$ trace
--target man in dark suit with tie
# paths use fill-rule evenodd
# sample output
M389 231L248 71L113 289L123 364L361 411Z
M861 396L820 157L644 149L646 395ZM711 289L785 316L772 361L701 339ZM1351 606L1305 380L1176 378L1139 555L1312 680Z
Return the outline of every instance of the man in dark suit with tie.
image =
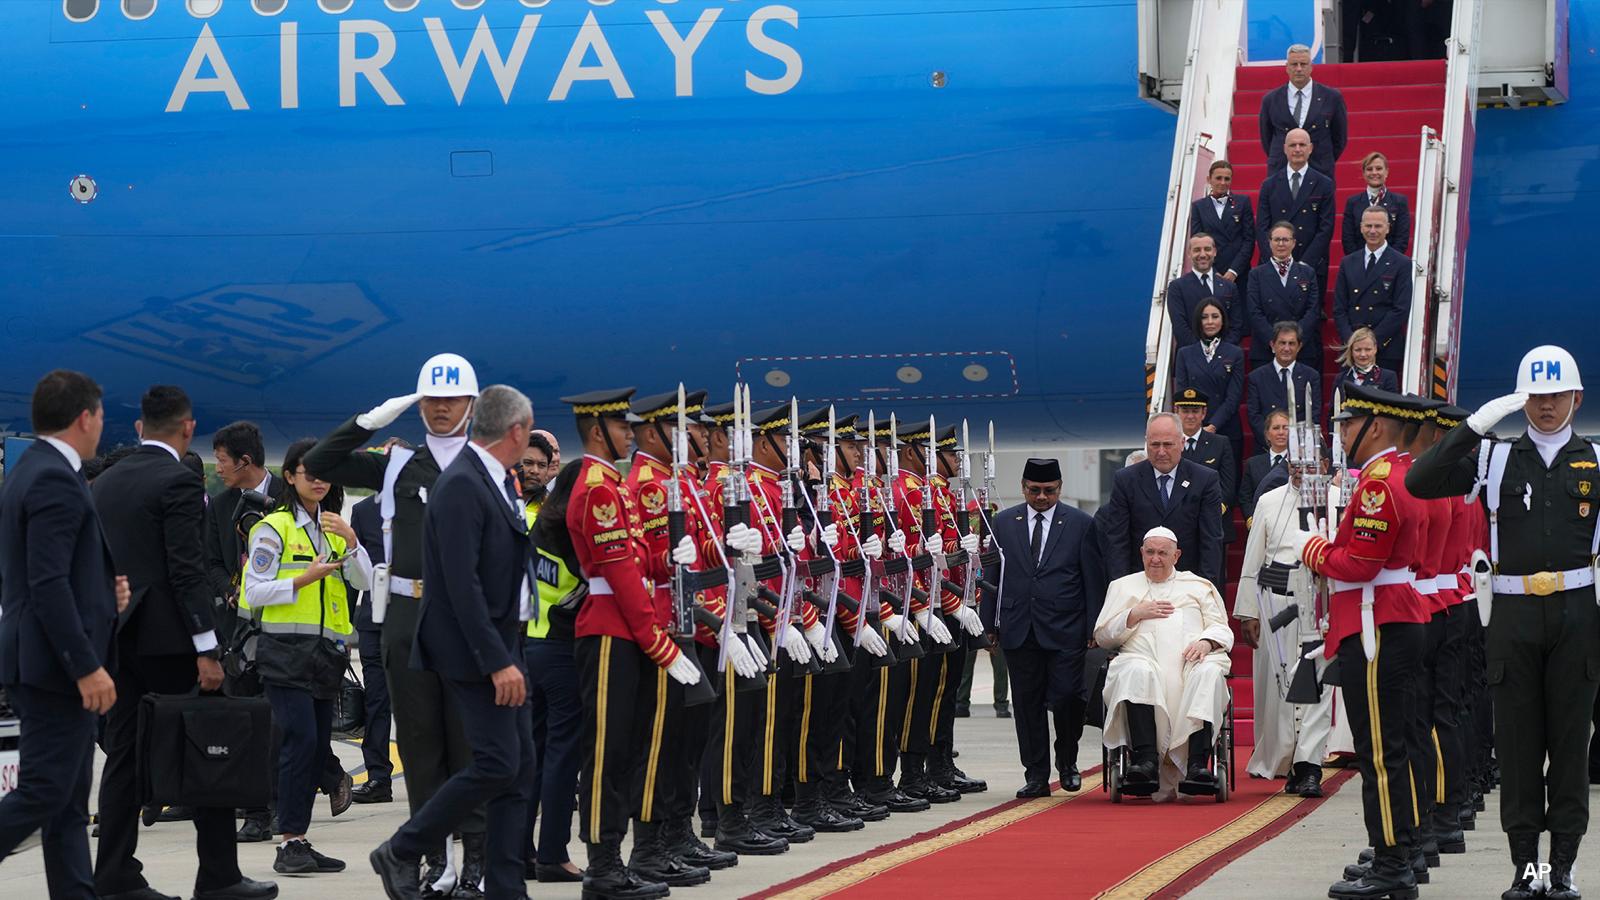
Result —
M1199 232L1189 238L1188 247L1191 271L1172 281L1167 290L1166 301L1176 344L1180 348L1200 340L1195 331L1194 313L1201 300L1214 299L1223 307L1225 330L1221 338L1230 343L1237 343L1239 338L1239 324L1242 320L1242 304L1236 303L1237 289L1233 283L1219 276L1213 265L1217 252L1214 237Z
M31 400L32 427L41 438L17 459L0 489L0 607L0 681L21 721L19 783L0 802L0 860L36 831L41 831L49 897L88 900L95 898L87 837L88 807L98 717L111 709L118 693L108 670L114 668L114 629L119 607L128 601L126 579L117 578L82 471L82 461L95 455L104 423L100 387L82 373L57 369L37 382Z
M357 599L354 624L358 635L358 646L365 692L365 724L361 746L368 779L351 791L352 802L364 804L392 802L392 763L390 757L390 704L383 664L381 623L373 620L372 596L370 591L363 591ZM384 563L381 516L378 506L378 495L374 494L355 504L351 511L350 525L375 566Z
M1181 424L1184 459L1197 462L1217 472L1223 507L1222 518L1222 542L1224 546L1236 540L1232 511L1239 471L1235 464L1231 446L1226 438L1203 429L1209 406L1209 398L1198 390L1191 388L1180 392L1172 404ZM1223 581L1214 580L1215 585L1221 590Z
M1251 368L1260 367L1273 357L1274 329L1279 322L1290 321L1298 323L1302 334L1311 336L1309 344L1301 347L1299 359L1314 369L1320 369L1322 361L1320 335L1323 318L1323 305L1321 297L1321 279L1307 264L1293 260L1294 228L1290 223L1277 223L1269 230L1270 257L1253 271L1248 283L1246 307L1252 343L1250 350Z
M1325 283L1335 219L1335 191L1332 179L1308 163L1313 149L1309 134L1304 129L1293 129L1283 140L1288 163L1269 169L1259 193L1258 241L1263 260L1271 254L1270 231L1277 223L1285 222L1293 226L1296 244L1292 256L1311 267L1320 285Z
M1094 515L1100 533L1107 578L1112 580L1142 569L1140 549L1144 533L1163 524L1179 536L1180 545L1186 549L1177 566L1216 582L1223 572L1222 521L1224 502L1218 474L1196 461L1184 459L1181 420L1174 413L1159 413L1151 417L1146 431L1146 460L1115 472L1111 497Z
M95 890L103 897L154 900L165 896L149 887L136 854L140 811L136 769L138 704L145 693L182 694L197 687L206 692L220 689L223 678L211 591L203 564L204 481L180 461L196 430L189 398L179 387L157 384L141 398L141 448L96 479L92 490L114 560L129 576L132 598L118 625L117 703L108 715L101 743L107 756L99 791L100 838L95 870ZM276 897L277 885L245 878L239 871L231 807L194 809L198 863L194 896L203 900Z
M1360 226L1365 243L1364 248L1345 257L1341 262L1334 290L1334 318L1341 340L1348 340L1353 330L1364 326L1372 329L1378 344L1377 362L1380 368L1397 373L1402 370L1412 295L1412 261L1387 242L1389 220L1387 212L1380 207L1371 207L1362 213Z
M420 611L411 665L440 675L451 702L459 708L472 754L471 763L451 776L416 814L369 856L389 897L407 900L419 897L419 863L424 853L448 841L454 829L480 805L486 805L487 839L484 893L492 897L523 897L523 849L528 777L532 767L532 730L520 644L524 623L532 614L529 573L531 568L526 520L512 469L526 448L534 417L528 397L507 385L484 388L477 401L468 444L436 480L426 509L423 528L423 578L428 587Z
M1259 129L1263 150L1267 154L1269 169L1282 167L1286 161L1283 153L1285 136L1292 130L1304 129L1317 149L1310 162L1313 167L1330 179L1335 178L1335 165L1345 149L1348 138L1348 117L1344 99L1337 89L1311 81L1313 69L1310 48L1301 43L1288 48L1286 66L1289 82L1263 95L1259 116Z
M1257 498L1262 492L1261 487L1269 472L1274 468L1284 465L1287 455L1289 432L1289 417L1286 409L1274 409L1266 415L1264 424L1267 442L1266 450L1253 456L1246 460L1240 482L1236 502L1244 518L1246 529L1251 527Z
M991 641L1004 650L1010 674L1014 717L1026 784L1016 793L1019 798L1047 796L1051 760L1050 721L1055 725L1055 763L1065 790L1076 791L1082 786L1076 759L1085 713L1084 659L1107 584L1092 517L1059 501L1062 478L1058 461L1051 459L1029 459L1022 474L1024 503L996 513L994 539L1007 562L998 591L984 590L979 614Z
M1232 283L1242 294L1244 279L1248 276L1256 242L1256 230L1253 206L1249 197L1231 192L1233 169L1228 160L1215 160L1208 169L1208 194L1194 201L1191 207L1189 229L1191 235L1205 233L1213 236L1217 246L1215 268L1222 278Z
M1317 371L1295 360L1301 346L1299 325L1292 322L1281 322L1275 329L1273 343L1274 359L1270 365L1255 367L1247 378L1247 415L1256 444L1263 447L1268 443L1265 431L1267 414L1276 409L1288 409L1289 391L1293 390L1298 421L1317 420L1320 416L1320 376ZM1311 398L1309 408L1305 400L1309 388Z

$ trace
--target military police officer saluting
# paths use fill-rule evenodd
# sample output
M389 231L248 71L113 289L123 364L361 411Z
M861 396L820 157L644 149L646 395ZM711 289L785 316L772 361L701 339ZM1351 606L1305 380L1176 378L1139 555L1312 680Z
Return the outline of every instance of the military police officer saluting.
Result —
M1517 872L1503 900L1540 897L1570 900L1580 897L1570 874L1588 819L1587 750L1592 709L1600 676L1600 612L1596 605L1594 560L1600 536L1596 506L1600 501L1600 450L1574 434L1570 424L1583 396L1577 364L1566 350L1548 345L1533 349L1521 360L1516 393L1490 401L1415 462L1405 482L1418 497L1481 496L1491 518L1489 560L1476 566L1481 611L1487 622L1487 679L1492 690L1496 749L1502 772L1501 818ZM1511 442L1490 437L1490 427L1520 408L1530 424L1526 435ZM1551 831L1550 868L1542 894L1536 887L1540 832Z

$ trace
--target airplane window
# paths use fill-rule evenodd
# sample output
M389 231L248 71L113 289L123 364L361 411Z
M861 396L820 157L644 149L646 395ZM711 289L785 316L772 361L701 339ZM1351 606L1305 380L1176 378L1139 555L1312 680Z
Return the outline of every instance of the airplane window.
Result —
M221 8L222 0L186 0L188 10L191 16L198 18L209 18Z
M402 12L406 12L415 8L421 0L385 0L386 4L391 11Z
M318 5L325 13L332 14L339 14L345 12L351 7L353 0L318 0Z
M76 22L83 22L93 18L98 10L99 0L63 0L63 7L64 13L69 20Z
M122 11L125 17L132 20L141 20L147 18L155 11L157 0L122 0Z
M252 0L252 4L254 9L258 14L266 16L274 16L280 14L287 7L287 0Z

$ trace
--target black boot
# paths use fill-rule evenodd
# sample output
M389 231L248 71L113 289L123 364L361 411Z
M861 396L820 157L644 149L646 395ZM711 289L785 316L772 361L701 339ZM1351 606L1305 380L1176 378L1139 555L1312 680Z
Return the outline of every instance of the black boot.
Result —
M864 823L880 821L888 818L890 813L887 807L872 804L851 790L848 779L840 772L836 777L828 779L825 783L824 792L827 803L843 816L861 819Z
M695 834L690 816L671 820L663 825L664 839L667 851L691 866L702 866L712 871L734 867L738 862L737 853L715 850L703 843Z
M1463 831L1460 827L1460 813L1454 805L1446 803L1435 807L1432 815L1429 829L1437 844L1438 851L1442 854L1465 854L1467 849Z
M1320 765L1309 762L1295 762L1286 787L1286 793L1308 798L1316 798L1324 796L1321 788L1322 772Z
M758 796L750 805L748 815L752 825L757 829L770 835L782 838L791 844L805 843L811 841L815 836L815 829L798 822L788 815L777 795Z
M1547 900L1581 900L1581 894L1572 882L1571 871L1577 855L1582 836L1577 834L1552 832L1551 837L1551 847L1549 859L1550 873L1546 880L1544 896Z
M763 832L753 827L742 808L735 803L720 807L714 849L732 852L738 855L776 855L786 852L789 846L787 840Z
M883 806L893 813L921 812L931 808L928 799L913 797L896 787L892 781L886 777L872 779L867 782L863 793L867 802L874 805Z
M1346 866L1344 870L1344 876L1346 880L1351 881L1357 880L1371 871L1374 854L1370 847L1362 850L1358 856L1358 864ZM1411 852L1410 863L1417 885L1428 884L1430 880L1428 868L1419 848Z
M658 882L673 887L684 887L702 884L710 880L710 872L706 867L688 865L680 859L668 852L660 823L634 820L635 837L628 868L641 879L648 882Z
M653 900L669 895L668 886L658 882L644 881L622 864L619 844L609 843L588 844L588 862L583 880L582 897L586 900Z
M485 833L462 833L461 838L463 853L462 867L456 885L450 895L453 900L479 900L484 896L482 888L485 874Z
M934 747L929 763L929 779L944 788L955 790L962 794L983 792L988 789L985 780L971 778L954 764L951 747Z
M1179 786L1180 792L1191 795L1213 795L1217 789L1217 775L1211 771L1210 759L1213 748L1212 728L1209 723L1188 738L1188 756L1185 776Z
M1374 857L1369 867L1359 877L1338 882L1330 886L1328 896L1334 900L1377 900L1382 897L1394 900L1415 900L1418 896L1417 882L1412 867L1408 862L1403 848L1385 848L1384 852Z
M899 788L901 792L913 798L926 800L930 803L946 803L959 801L960 793L952 789L941 787L928 779L925 766L926 759L923 755L906 753L901 756L902 773Z
M1510 832L1507 836L1514 872L1512 886L1501 894L1502 900L1534 900L1545 895L1534 883L1538 878L1538 849L1540 835L1536 832Z
M863 820L840 813L831 804L824 801L821 796L821 786L812 783L799 786L799 798L795 807L793 817L795 821L818 832L839 833L858 830L864 827Z
M419 888L419 896L425 900L440 900L448 895L434 890L431 886L443 877L447 868L446 848L427 853L424 858L424 866Z

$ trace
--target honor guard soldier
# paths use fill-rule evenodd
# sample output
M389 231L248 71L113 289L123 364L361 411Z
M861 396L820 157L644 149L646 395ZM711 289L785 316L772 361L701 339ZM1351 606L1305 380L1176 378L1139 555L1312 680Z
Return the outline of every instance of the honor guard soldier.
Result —
M588 580L589 594L575 620L575 655L584 714L579 791L580 832L589 849L583 888L585 896L637 900L666 896L667 885L642 879L622 864L621 845L633 807L634 783L640 747L638 712L649 708L660 684L655 670L664 669L673 680L690 685L701 677L697 666L682 653L656 619L649 555L639 505L615 465L631 447L631 430L627 419L632 387L562 398L573 410L585 453L567 510L567 523L583 578Z
M1376 855L1368 863L1347 868L1345 879L1329 887L1333 900L1416 896L1413 858L1419 851L1411 769L1412 704L1419 702L1415 685L1429 611L1412 584L1422 534L1419 508L1402 483L1403 464L1397 449L1406 422L1420 419L1403 397L1371 388L1353 387L1335 419L1348 460L1361 471L1333 540L1301 531L1297 539L1305 566L1330 580L1330 611L1323 652L1326 659L1336 658L1363 784L1364 820Z
M450 776L470 763L471 753L456 706L447 702L438 675L409 667L423 595L422 566L422 530L427 500L436 480L466 445L468 425L479 390L474 368L466 359L452 352L431 356L419 370L415 393L394 398L344 423L316 444L303 458L306 471L339 486L378 491L386 564L375 565L372 598L373 619L381 624L384 666L390 690L395 736L404 770L410 812L414 816ZM423 896L451 894L451 884L460 885L456 896L478 896L475 885L482 876L485 825L481 809L460 824L464 855L461 878L454 879L447 847L425 854ZM422 446L412 449L396 445L386 454L366 451L378 432L391 426L412 404L417 404L427 433Z
M1514 868L1513 885L1501 895L1506 900L1540 897L1570 899L1579 897L1570 873L1588 822L1587 745L1600 665L1600 616L1596 606L1594 560L1600 537L1595 499L1600 487L1600 450L1574 434L1570 424L1583 396L1577 363L1568 351L1548 344L1529 351L1520 362L1515 393L1488 402L1417 461L1406 481L1419 496L1448 497L1470 494L1488 508L1488 557L1474 565L1480 613L1487 625L1487 680L1492 694L1496 749L1501 771L1501 825L1507 834ZM1496 423L1521 408L1530 426L1519 440L1497 440L1489 432ZM1552 833L1543 891L1537 887L1540 833Z
M982 648L983 629L976 608L964 605L962 594L950 588L962 585L966 566L972 565L982 545L976 529L958 527L957 516L971 516L950 488L950 482L960 471L959 455L966 451L958 439L956 426L952 425L941 430L937 440L936 471L927 478L934 493L939 522L947 553L964 552L968 561L962 566L951 569L942 588L942 610L952 627L957 624L967 632L966 638L956 632L955 648L940 663L940 681L935 694L934 715L929 724L931 745L927 768L928 779L937 785L963 794L987 791L987 782L969 776L954 764L954 738L955 698L966 667L966 656Z

